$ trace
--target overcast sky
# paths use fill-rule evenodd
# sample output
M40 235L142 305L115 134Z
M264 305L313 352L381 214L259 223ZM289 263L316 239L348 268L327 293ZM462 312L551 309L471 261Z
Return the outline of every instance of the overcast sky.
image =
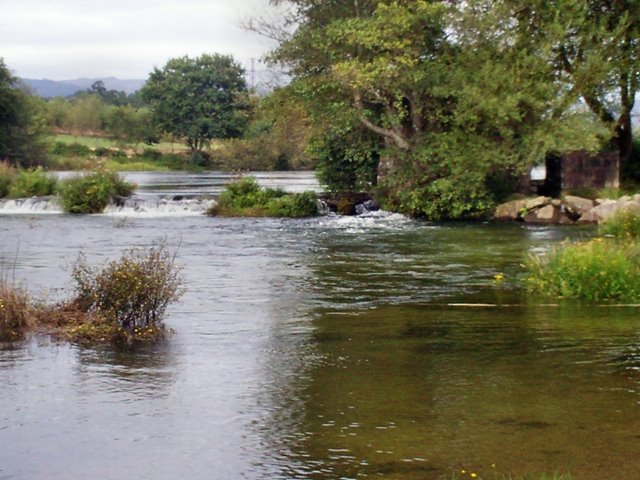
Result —
M268 8L268 0L18 0L0 0L0 57L4 57L5 64L18 76L28 78L61 80L82 77L146 78L154 66L162 67L168 59L185 55L193 57L206 53L231 54L247 68L252 58L261 58L274 44L256 34L242 30L242 21Z

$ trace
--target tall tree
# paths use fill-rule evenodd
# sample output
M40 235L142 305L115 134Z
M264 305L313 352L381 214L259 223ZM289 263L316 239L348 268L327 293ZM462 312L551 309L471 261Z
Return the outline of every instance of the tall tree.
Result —
M217 54L210 55L206 54L192 59L187 56L169 60L162 69L155 68L142 90L143 97L152 107L154 120L162 131L184 139L192 151L201 151L212 138L227 138L240 136L246 127L246 100L247 88L243 69L229 56Z
M435 218L464 216L487 207L491 204L493 178L508 172L514 179L533 163L541 161L547 151L572 146L593 146L595 142L592 132L584 130L558 92L559 86L549 62L534 49L519 43L518 31L513 31L495 2L476 0L454 3L421 0L409 1L348 1L318 2L298 0L293 2L300 24L299 29L274 52L272 58L290 65L293 76L307 88L303 91L313 111L322 112L331 119L326 125L337 124L336 119L355 119L371 134L376 134L386 147L379 157L378 174L392 208Z
M42 159L44 148L41 140L44 126L44 122L41 113L42 107L41 100L32 96L19 85L18 79L14 77L6 66L4 60L0 57L0 160L6 159L15 164L25 166L37 165Z
M512 8L512 17L517 23L523 37L539 45L542 51L546 51L558 74L558 80L566 84L569 92L586 104L597 117L611 129L612 146L618 151L622 168L628 163L631 157L633 140L631 114L640 85L640 3L636 0L514 0L505 2Z

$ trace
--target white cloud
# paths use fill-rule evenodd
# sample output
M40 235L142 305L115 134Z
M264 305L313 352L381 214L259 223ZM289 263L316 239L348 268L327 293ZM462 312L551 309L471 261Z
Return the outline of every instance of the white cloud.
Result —
M30 78L66 79L80 77L117 76L123 78L145 78L154 66L162 66L170 58L187 54L192 57L205 53L219 53L230 54L247 66L252 58L259 58L274 45L254 33L245 31L241 26L242 20L267 8L269 0L237 0L233 2L218 0L115 0L108 1L60 0L17 0L3 7L3 14L0 18L0 55L17 75Z

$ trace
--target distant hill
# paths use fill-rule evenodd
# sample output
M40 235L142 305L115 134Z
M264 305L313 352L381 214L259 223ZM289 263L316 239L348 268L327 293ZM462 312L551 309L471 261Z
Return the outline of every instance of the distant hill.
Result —
M81 78L77 79L56 81L47 79L34 79L22 78L21 80L33 90L37 95L45 98L58 97L68 97L79 91L90 88L95 82L100 80L104 82L105 87L109 90L123 91L128 94L132 93L140 89L146 81L142 79L120 79L112 77L106 78Z

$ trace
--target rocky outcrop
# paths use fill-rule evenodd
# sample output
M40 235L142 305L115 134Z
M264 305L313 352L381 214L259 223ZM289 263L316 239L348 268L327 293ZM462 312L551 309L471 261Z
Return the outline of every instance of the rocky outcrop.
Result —
M514 200L500 205L495 209L494 219L502 221L521 221L534 224L560 224L567 225L577 223L599 223L605 221L620 210L634 210L640 214L640 193L633 196L624 196L617 200L604 199L592 200L580 197L568 195L560 199L552 199L548 197L539 197Z

